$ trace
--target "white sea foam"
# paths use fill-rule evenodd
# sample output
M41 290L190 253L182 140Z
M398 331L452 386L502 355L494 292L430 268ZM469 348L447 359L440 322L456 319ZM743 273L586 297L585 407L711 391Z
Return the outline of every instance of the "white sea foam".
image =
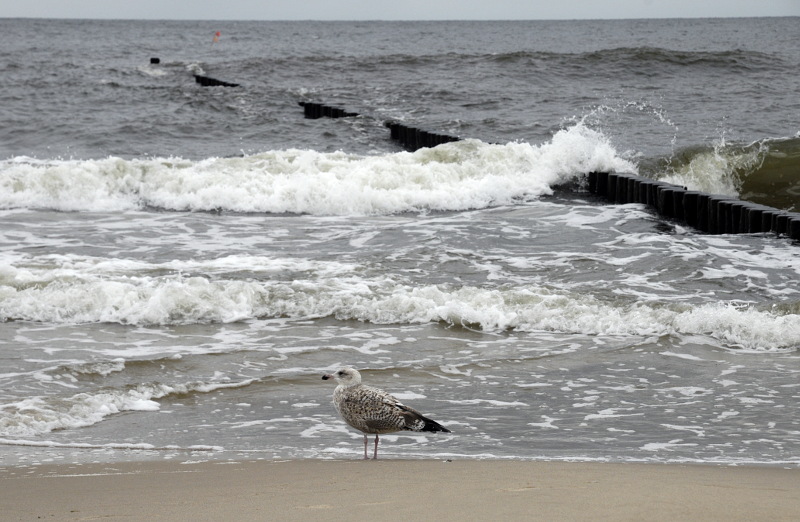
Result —
M687 447L695 447L699 445L695 443L683 443L682 439L677 439L668 442L662 443L648 443L641 447L642 450L647 451L671 451L682 448Z
M525 406L525 407L530 406L525 403L517 401L510 402L506 401L493 400L487 399L469 399L465 400L454 401L446 400L443 402L449 402L461 404L488 404L492 406L501 407L514 407Z
M559 429L559 427L554 424L554 421L558 421L562 419L559 419L550 417L546 415L539 416L544 420L540 423L527 423L527 425L535 427L553 429Z
M404 392L397 392L393 393L393 396L400 400L407 400L424 399L428 396L411 391L406 391Z
M596 335L706 335L732 347L750 350L791 350L800 345L800 316L746 305L713 302L694 305L649 302L629 303L626 299L612 300L534 285L506 285L493 288L441 285L412 285L387 277L369 278L340 265L302 276L316 276L288 281L197 277L185 276L180 272L159 276L148 275L162 266L144 264L127 273L118 263L130 269L126 262L104 261L80 270L75 259L68 259L63 267L6 266L0 275L0 320L24 320L55 323L80 323L103 322L143 325L154 325L232 322L261 318L286 317L297 319L328 317L384 324L408 324L434 322L477 327L487 331L547 331ZM380 353L382 345L397 343L396 339L365 342L363 353ZM259 260L269 270L284 263ZM299 260L298 265L314 265Z
M703 361L704 359L695 356L690 354L685 354L668 351L664 351L661 355L675 357L688 360L699 361Z
M610 408L608 409L602 410L595 414L590 414L585 416L583 420L591 420L606 419L622 417L639 416L645 415L642 413L617 413L621 410L618 408Z
M683 431L688 431L694 433L696 436L701 438L706 436L706 429L702 426L698 426L694 425L690 426L686 426L669 424L661 424L663 427L674 430Z
M619 157L602 134L579 124L555 134L551 142L538 146L522 143L492 145L471 139L411 153L403 152L377 156L359 156L342 152L324 153L306 150L271 151L239 158L214 158L198 161L170 158L124 160L120 159L44 161L21 157L0 162L0 208L46 208L59 210L118 211L150 206L172 210L226 210L244 212L301 213L320 215L375 215L424 210L458 210L501 205L550 193L553 185L563 183L592 170L633 170L634 166Z

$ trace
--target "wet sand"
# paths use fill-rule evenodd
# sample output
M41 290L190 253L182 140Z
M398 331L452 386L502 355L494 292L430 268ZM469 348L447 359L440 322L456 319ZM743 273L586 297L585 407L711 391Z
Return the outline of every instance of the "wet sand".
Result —
M308 520L315 518L361 520L381 518L391 520L431 519L442 520L632 520L726 520L797 520L800 513L800 470L769 467L728 467L684 465L531 462L458 460L454 461L387 460L375 462L306 460L278 462L145 462L0 468L0 503L4 520L74 520L123 518L127 520Z

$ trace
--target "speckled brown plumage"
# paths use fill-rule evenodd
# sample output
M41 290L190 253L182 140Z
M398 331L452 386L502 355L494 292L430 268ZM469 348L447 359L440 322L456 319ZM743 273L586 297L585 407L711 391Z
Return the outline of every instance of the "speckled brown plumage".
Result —
M338 384L333 395L334 405L341 417L347 424L364 433L364 459L368 458L367 454L368 434L375 434L375 449L373 458L377 459L378 435L405 430L423 432L451 432L449 430L410 407L404 405L396 398L384 391L373 387L361 384L361 377L358 371L351 368L343 368L332 374L323 375L322 380L335 379Z

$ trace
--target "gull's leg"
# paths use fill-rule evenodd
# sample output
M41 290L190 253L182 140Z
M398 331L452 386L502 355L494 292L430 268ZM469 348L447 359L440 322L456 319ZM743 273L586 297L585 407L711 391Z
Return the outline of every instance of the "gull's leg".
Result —
M367 460L368 460L368 455L367 451L368 443L368 438L366 433L364 433L364 459Z
M378 458L378 447L379 439L378 434L375 435L375 439L374 454L373 459L377 460Z

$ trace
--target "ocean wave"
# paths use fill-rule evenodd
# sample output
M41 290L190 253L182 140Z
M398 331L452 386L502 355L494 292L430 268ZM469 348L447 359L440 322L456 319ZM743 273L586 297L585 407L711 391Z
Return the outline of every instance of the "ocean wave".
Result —
M415 324L435 322L490 331L552 332L589 335L653 336L670 335L706 335L731 348L759 351L793 350L800 346L800 316L792 312L796 307L761 309L756 306L724 303L634 302L624 298L606 298L536 285L505 285L493 288L464 285L417 285L387 277L373 278L342 272L334 276L321 275L281 281L252 279L236 280L183 275L179 273L157 276L138 274L114 275L110 273L59 274L55 271L31 275L30 269L16 269L12 267L0 274L0 321L19 320L64 324L103 322L138 325L162 325L235 322L263 318L311 319L329 317L382 324Z
M726 195L735 197L739 196L744 177L761 163L762 159L759 151L736 146L731 146L722 140L714 144L686 147L661 163L667 163L657 167L660 172L656 174L661 180L702 192Z
M126 389L112 389L81 393L68 397L31 397L14 402L0 405L0 437L28 437L40 435L58 430L85 427L99 423L108 416L127 411L158 411L161 405L156 401L172 395L184 395L192 393L207 393L226 388L241 387L251 384L254 379L241 382L229 383L192 383L171 385L159 384L142 384Z
M747 146L748 149L757 149L762 159L755 168L749 171L743 172L743 179L740 190L742 198L770 206L796 212L800 209L800 137L765 139Z
M549 67L550 71L557 72L554 67L584 67L611 66L623 63L627 68L648 67L667 73L669 67L696 68L719 68L737 72L780 66L782 61L775 57L761 52L739 49L716 51L677 50L663 47L640 46L638 47L615 47L593 51L564 53L551 51L522 50L484 54L449 52L437 54L417 55L401 54L379 55L366 60L362 58L357 61L353 60L352 66L371 68L390 66L425 66L432 67L440 64L464 62L468 64L490 61L494 62ZM307 56L301 59L311 61L329 61L330 57Z
M626 67L638 67L648 65L656 66L662 74L669 72L663 65L685 68L720 68L735 72L741 72L766 67L775 67L777 58L758 52L739 49L720 51L687 51L645 46L640 47L624 47L601 50L577 55L580 61L595 64L601 64L624 63Z
M121 211L151 207L175 211L219 211L329 215L377 215L432 210L463 210L501 205L550 193L554 185L565 183L591 170L632 171L634 167L620 157L601 133L579 124L556 133L551 141L540 146L523 143L493 145L474 140L467 140L409 153L405 152L376 156L361 156L342 152L324 153L306 150L273 151L237 158L211 158L197 162L176 158L42 161L20 157L0 162L0 208L43 208L64 211Z
M785 210L795 210L800 207L800 137L767 138L748 144L730 143L722 139L713 144L684 148L670 157L657 161L651 167L641 166L642 173L648 176L648 171L652 171L652 175L670 183L686 186L691 189L709 193L728 195Z

